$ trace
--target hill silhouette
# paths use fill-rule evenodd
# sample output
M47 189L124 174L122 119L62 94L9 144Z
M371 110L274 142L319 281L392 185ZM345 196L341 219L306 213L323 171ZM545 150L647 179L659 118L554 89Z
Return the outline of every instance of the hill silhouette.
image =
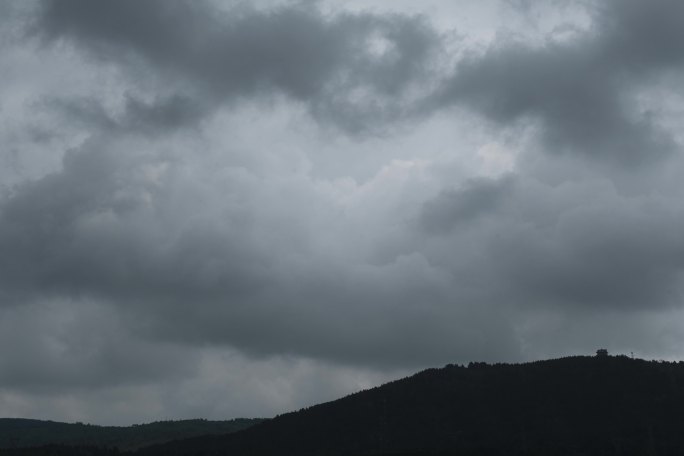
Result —
M226 421L210 421L201 419L170 421L161 421L145 424L129 426L101 426L79 423L68 423L28 419L8 418L0 418L0 449L28 447L33 446L56 445L84 446L117 448L121 450L131 450L146 446L194 436L213 434L224 434L238 431L263 421L262 419L237 419Z
M467 366L448 365L440 369L429 369L407 378L354 394L338 400L282 415L231 435L197 437L139 449L133 454L137 456L180 455L274 456L281 455L466 455L684 455L684 363L635 360L622 356L602 357L573 357L522 364L496 364L472 363ZM76 454L33 449L6 454Z

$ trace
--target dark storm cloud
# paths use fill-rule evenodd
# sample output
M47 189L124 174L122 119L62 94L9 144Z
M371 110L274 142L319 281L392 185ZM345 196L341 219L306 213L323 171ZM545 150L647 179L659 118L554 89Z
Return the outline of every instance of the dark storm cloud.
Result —
M112 150L97 143L88 142L82 147L67 153L62 171L16 187L0 208L0 248L5 259L1 264L3 289L30 292L43 290L76 297L83 293L117 297L157 295L161 298L174 296L178 299L200 298L205 295L247 288L251 282L249 265L259 261L254 252L246 251L239 244L239 239L217 238L219 233L199 225L183 224L181 233L164 229L154 211L168 209L155 207L156 200L164 201L164 194L158 194L159 188L144 177L144 169L135 169L151 163L149 157L129 151ZM202 265L195 262L205 262L214 256L230 259L230 263L221 264L220 278L202 280ZM159 250L165 242L171 242L171 251ZM190 280L178 281L176 275L185 277ZM174 218L182 213L171 213Z
M400 255L386 265L350 264L312 252L309 243L316 240L317 232L303 243L295 229L299 216L285 215L275 226L265 225L263 219L282 198L261 200L250 195L249 187L222 193L227 200L246 198L246 210L232 208L219 198L202 202L202 209L210 208L208 215L194 214L194 209L169 198L169 191L192 192L194 175L184 182L175 181L173 171L159 183L146 178L146 166L157 164L157 157L125 150L136 148L104 137L88 142L65 157L62 171L17 187L0 205L0 287L6 295L4 305L48 298L106 301L146 321L142 336L193 344L211 343L230 344L252 354L269 355L276 353L303 355L343 362L395 367L463 357L475 351L483 360L501 352L515 356L514 344L478 345L473 342L496 335L497 340L511 340L514 336L502 318L491 315L491 307L474 296L460 295L454 298L448 276L427 264L420 254ZM302 202L289 200L293 210ZM452 308L453 299L463 300Z
M317 241L332 225L309 226L301 220L336 220L337 208L306 179L296 184L303 187L287 201L274 177L243 169L227 152L217 171L197 156L198 170L187 172L188 162L148 150L154 143L125 139L128 133L150 130L169 131L197 120L214 97L224 103L277 90L310 104L312 110L348 102L354 89L369 89L368 98L399 96L416 81L436 44L437 35L420 19L362 14L327 17L295 5L267 11L236 9L226 12L183 2L100 2L72 0L44 2L36 25L44 37L69 40L98 58L139 74L149 71L172 83L176 77L195 86L181 95L159 96L148 101L128 96L118 118L90 99L71 100L60 105L70 116L97 124L105 132L66 154L61 171L17 186L0 205L1 281L6 303L21 302L25 296L97 299L134 309L151 320L151 332L182 341L228 343L254 353L292 353L355 362L402 365L474 351L472 340L498 335L484 349L502 353L513 332L503 329L508 305L526 302L636 308L642 305L661 307L677 300L681 221L667 201L654 203L660 217L649 223L643 206L600 185L592 196L573 187L557 189L525 176L470 180L412 208L421 222L414 233L407 218L393 221L399 242L383 244L387 220L362 228L383 254L346 258L338 253L320 253ZM628 162L643 162L643 154L659 155L671 150L671 142L645 121L629 118L624 94L644 73L621 50L630 21L642 20L637 3L615 3L597 12L588 36L535 48L524 45L497 46L483 55L464 58L440 95L440 104L463 103L507 126L528 115L541 120L546 149L571 148ZM653 61L653 72L677 64L672 51ZM355 247L357 240L338 233L341 249ZM372 50L376 38L388 50ZM653 9L664 9L670 4L661 1ZM346 113L365 121L355 109Z
M597 43L597 47L608 64L616 66L618 70L625 70L636 73L647 74L681 66L684 62L684 50L681 45L684 35L681 22L684 17L684 5L674 0L658 0L646 3L635 0L620 1L615 0L608 2L598 2L595 7L598 14L596 28L599 29L600 39Z
M159 97L151 101L146 101L128 94L126 97L121 114L114 115L106 110L100 101L94 98L69 99L57 98L45 100L41 103L47 109L56 111L60 115L74 122L87 130L117 132L124 134L138 133L149 134L163 134L176 128L197 126L206 112L205 107L199 101L186 96L178 95Z
M684 291L681 281L684 261L684 209L670 198L652 196L630 197L618 194L607 182L586 182L555 187L533 180L519 179L513 184L507 179L479 182L461 190L443 193L424 205L422 214L423 226L433 237L434 246L426 250L439 255L430 261L462 274L464 264L468 265L468 274L488 281L492 299L511 302L527 307L561 308L568 312L607 309L619 309L625 312L643 309L658 309L680 306ZM450 252L463 258L444 261L440 252Z
M310 5L280 7L273 10L260 11L238 6L227 12L216 10L207 2L151 1L143 3L127 0L117 2L76 0L56 1L44 1L40 19L34 26L40 35L50 40L67 39L88 50L95 59L120 63L136 71L138 77L149 71L202 101L205 110L212 110L217 104L271 92L275 90L307 103L318 118L327 118L350 130L364 130L370 123L401 116L405 92L426 77L432 55L438 43L438 36L422 19L399 16L377 16L366 14L341 14L328 19ZM166 108L173 109L178 106L157 106L157 115Z
M421 217L424 227L429 231L434 233L447 232L454 228L457 224L465 223L480 216L490 213L496 214L498 207L511 191L514 184L512 179L502 179L498 180L486 179L478 179L468 182L462 189L445 191L436 198L425 203Z
M588 30L565 41L550 41L540 46L500 40L482 55L472 55L458 62L454 74L435 95L429 109L437 105L461 104L472 108L498 124L506 126L520 125L529 120L539 122L542 130L543 148L549 153L577 152L628 166L654 162L676 149L675 143L653 120L653 113L645 112L634 101L634 95L655 76L672 69L680 70L684 57L684 50L680 44L683 36L684 7L678 2L667 0L648 2L630 0L601 2L591 6L592 23Z
M154 344L137 338L129 332L119 313L98 305L61 301L45 305L30 304L3 312L3 318L0 324L0 341L3 345L14 349L4 350L0 362L0 384L4 388L49 392L62 390L75 391L113 385L124 385L150 382L187 375L194 367L195 362L187 356L187 350L181 346L166 344Z
M65 391L97 406L77 392L158 383L170 398L202 396L200 409L188 402L171 410L207 410L230 389L234 399L246 391L270 405L305 383L293 376L264 389L240 373L228 387L204 394L231 373L257 371L277 383L294 359L315 365L322 372L386 372L468 360L518 360L604 346L670 354L684 338L680 326L684 264L683 160L669 125L677 124L681 97L666 100L677 108L667 111L656 96L647 108L636 98L651 89L672 90L660 83L681 71L684 7L673 1L612 1L590 4L587 32L534 43L497 38L485 52L466 51L452 70L444 71L449 45L425 18L365 12L324 14L310 2L260 9L242 6L223 9L211 2L54 0L39 2L32 21L27 7L13 35L27 23L42 41L4 42L0 69L20 68L0 81L0 153L34 169L24 176L0 172L0 286L0 405L29 391ZM398 120L410 131L400 136L331 135L321 124L331 122L354 134ZM323 177L318 171L377 152L373 159ZM534 1L507 1L534 14ZM196 383L190 394L181 395L186 378ZM529 135L539 147L523 148ZM45 60L56 71L40 73ZM353 167L363 178L344 174ZM223 358L232 349L238 358Z
M331 120L349 131L363 130L419 112L427 115L443 106L459 105L472 108L503 126L519 125L529 119L540 123L544 148L550 153L574 151L630 166L652 162L673 151L676 145L657 123L657 113L641 110L632 97L653 76L680 66L684 55L680 47L682 6L667 0L647 4L633 0L589 3L592 25L566 41L550 41L542 46L502 39L497 41L484 53L467 55L457 63L455 71L432 96L428 94L438 76L435 65L442 38L422 19L395 15L347 14L325 17L311 4L292 5L261 11L239 6L223 12L205 2L111 2L76 0L57 1L46 0L34 29L48 40L68 39L89 52L95 59L119 63L140 78L155 75L179 93L160 97L170 100L146 107L157 117L192 122L221 105L275 90L307 103L316 118ZM410 103L427 95L419 110ZM178 100L184 100L183 113L178 115Z

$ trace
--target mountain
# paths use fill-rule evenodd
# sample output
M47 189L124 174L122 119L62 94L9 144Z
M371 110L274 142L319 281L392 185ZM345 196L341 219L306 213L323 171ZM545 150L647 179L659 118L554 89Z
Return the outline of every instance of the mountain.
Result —
M106 426L98 426L80 423L67 423L26 419L0 418L0 448L15 448L56 444L62 445L118 448L122 450L131 450L145 446L201 435L216 434L224 434L238 431L263 421L262 419L236 419L228 421L210 421L201 419L173 421L163 421L126 427Z
M276 417L234 434L197 437L139 449L132 456L187 455L263 456L287 455L310 456L432 455L684 455L684 363L636 360L621 356L598 356L594 357L573 357L522 364L496 364L472 363L467 366L448 365L440 369L433 369L334 401ZM44 449L33 449L4 455L83 454L102 456L106 453L48 452Z

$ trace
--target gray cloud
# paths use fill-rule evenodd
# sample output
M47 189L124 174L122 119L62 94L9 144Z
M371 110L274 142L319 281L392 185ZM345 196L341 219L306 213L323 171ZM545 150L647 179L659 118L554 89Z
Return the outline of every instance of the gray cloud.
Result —
M405 105L406 91L426 82L431 59L438 43L438 35L420 18L363 14L345 14L327 18L310 5L291 5L264 11L238 6L227 12L212 8L208 2L148 2L144 5L128 0L116 3L70 0L44 2L40 17L35 27L39 34L50 41L66 39L87 50L93 58L123 64L140 76L148 73L176 84L179 91L189 91L188 96L201 100L205 111L214 109L217 102L226 103L276 90L309 104L312 111L320 119L326 118L351 131L365 130L381 120L400 117ZM160 105L153 108L158 115L172 118L178 105Z
M684 165L672 127L682 120L684 101L667 82L680 71L679 4L667 1L576 4L591 20L586 32L540 42L494 38L486 50L461 49L458 58L446 52L454 46L423 17L363 12L324 12L299 2L259 9L208 3L63 0L38 2L10 21L13 37L28 24L36 40L3 42L0 90L0 159L14 165L0 170L0 412L105 419L98 405L115 402L118 422L202 415L212 417L273 414L322 400L425 366L474 360L518 360L595 350L597 345L655 356L677 356L684 342L681 330L684 256L684 209L680 176ZM508 2L523 7L533 22L533 2ZM382 135L357 134L396 125ZM443 73L447 61L458 60L452 72ZM54 70L49 76L39 71L45 61Z
M125 134L137 133L150 134L164 134L173 129L196 126L206 114L204 106L196 100L180 95L173 95L165 97L160 97L151 101L146 101L129 94L125 97L125 102L121 113L117 115L108 112L99 100L93 98L71 99L56 98L45 100L44 105L49 109L54 109L62 116L70 119L88 129L107 131L118 131Z
M173 181L175 162L160 183L146 180L145 166L156 166L156 158L126 153L117 148L92 142L66 155L63 171L20 187L0 206L0 249L5 260L0 263L3 291L18 296L5 302L52 296L113 301L152 320L147 330L171 341L227 343L256 354L300 354L352 363L399 366L465 355L464 347L479 351L472 338L483 339L496 328L497 338L504 338L505 330L484 303L467 302L452 308L448 275L427 265L421 255L395 256L387 264L373 265L358 257L358 264L347 264L311 249L318 234L310 232L311 240L296 231L297 216L285 213L276 232L266 224L275 199L250 196L247 189L235 188L222 195L231 198L247 198L245 210L227 206L215 197L202 203L211 213L193 215L193 209L167 197L173 186L192 193L192 181ZM480 322L477 330L454 331L461 319ZM488 349L508 351L506 343ZM445 346L445 338L460 342ZM429 336L422 331L430 326ZM482 357L492 356L483 350Z
M495 181L488 179L479 179L468 182L462 189L445 191L436 198L425 203L421 217L423 224L428 231L436 233L450 231L456 226L492 212L496 213L502 203L513 188L514 183L512 179L503 179Z
M157 344L137 338L131 335L120 313L92 302L80 303L66 300L44 304L30 304L3 310L0 337L4 347L0 364L0 382L3 388L26 391L36 394L57 392L77 392L81 390L92 390L113 385L126 386L185 377L196 368L196 362L185 347L167 344Z
M617 69L649 74L663 69L679 67L684 61L684 51L679 44L684 37L684 33L679 25L684 14L684 6L674 0L659 0L649 5L633 0L623 2L617 1L597 4L596 9L598 13L596 26L602 39L596 45L608 64L615 65Z
M608 182L586 182L552 187L530 180L517 182L515 186L505 180L501 182L479 183L476 187L439 195L435 200L427 202L422 216L429 231L441 233L434 242L443 250L458 255L471 253L458 248L468 243L477 259L463 258L447 266L453 269L469 264L468 274L487 278L493 299L509 300L526 307L558 307L568 309L586 309L617 308L627 311L678 306L683 296L681 274L684 267L684 238L680 234L684 225L682 207L669 198L655 197L628 197L617 193ZM458 225L465 215L478 214L486 211L489 217L472 220L470 226ZM492 205L492 197L502 198L501 188L505 189L506 204ZM439 220L434 215L437 207L441 208Z
M681 21L684 17L682 7L668 0L647 3L632 1L612 1L590 6L593 15L591 27L579 36L566 41L550 41L538 46L501 40L496 42L482 55L471 55L458 62L454 73L429 103L430 109L437 105L464 104L480 112L489 119L504 126L516 125L527 120L539 122L542 132L543 148L550 153L577 152L627 166L651 163L674 151L677 147L668 134L652 121L651 113L642 111L632 97L648 79L669 70L680 69L684 52L677 43L681 42Z

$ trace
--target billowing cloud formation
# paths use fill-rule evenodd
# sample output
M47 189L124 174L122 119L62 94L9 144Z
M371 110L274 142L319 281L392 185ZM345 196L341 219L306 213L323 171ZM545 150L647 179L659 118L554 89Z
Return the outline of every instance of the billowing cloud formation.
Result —
M515 42L504 42L491 47L484 55L474 55L460 61L454 74L434 96L434 104L464 104L480 112L493 121L505 125L528 119L540 122L545 149L550 153L561 153L568 149L608 159L626 166L653 162L677 147L659 126L653 112L642 107L631 98L635 92L670 71L679 70L684 62L684 49L679 44L682 39L681 21L684 16L684 8L675 2L661 1L649 3L630 1L599 2L591 7L594 14L592 24L574 39L551 41L537 47Z
M152 64L161 80L173 82L176 90L189 92L201 98L204 110L212 109L216 102L232 102L275 90L308 104L316 116L333 120L351 130L365 129L380 118L395 118L400 115L411 90L417 91L429 75L430 59L438 44L438 36L421 18L344 14L328 19L306 4L259 11L243 6L221 11L202 3L151 1L144 5L128 0L114 4L76 0L46 2L36 29L48 39L68 39L87 49L94 58L127 64L138 77L144 64ZM143 112L176 118L179 107L185 112L191 106L180 106L175 98ZM140 116L140 104L133 104L132 109Z
M41 1L15 9L4 24L0 68L7 77L0 85L0 365L0 413L112 422L194 416L268 415L336 396L426 366L473 360L512 361L593 350L599 345L656 357L678 357L684 340L681 329L684 257L681 139L676 129L684 102L676 83L684 51L677 36L684 9L675 1L577 3L575 10L587 23L557 26L537 40L511 38L510 31L476 45L433 28L434 17L379 12L331 10L310 2L249 7L219 2L113 1ZM503 1L496 10L545 27L533 6ZM49 77L37 70L47 63L53 71ZM97 403L117 404L105 414Z

